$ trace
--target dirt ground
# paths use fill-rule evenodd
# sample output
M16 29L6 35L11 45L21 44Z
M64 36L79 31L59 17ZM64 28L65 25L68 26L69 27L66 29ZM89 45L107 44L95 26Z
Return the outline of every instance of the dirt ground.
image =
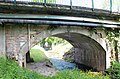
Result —
M29 63L27 64L27 68L41 74L47 76L54 76L56 73L57 72L59 71L49 65L47 62L36 62L38 63L32 62L34 63Z

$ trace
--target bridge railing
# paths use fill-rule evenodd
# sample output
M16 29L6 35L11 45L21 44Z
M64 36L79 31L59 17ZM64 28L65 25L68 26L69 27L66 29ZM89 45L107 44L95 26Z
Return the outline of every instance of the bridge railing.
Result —
M94 11L96 9L105 10L106 11L120 13L120 1L118 0L0 0L0 2L8 2L12 3L16 5L17 4L23 3L27 5L28 4L34 4L32 5L39 4L40 5L41 4L46 6L47 5L54 5L67 6L71 8L74 7L81 7L88 8Z

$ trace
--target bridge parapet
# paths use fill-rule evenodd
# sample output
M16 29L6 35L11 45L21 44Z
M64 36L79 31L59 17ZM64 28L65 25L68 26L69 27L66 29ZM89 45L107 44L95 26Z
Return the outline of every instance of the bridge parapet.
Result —
M0 4L0 9L1 7L0 12L2 13L23 14L46 14L57 15L74 16L87 17L99 19L105 19L116 20L117 18L117 21L120 17L119 14L120 16L120 2L117 0L114 1L110 0L100 0L100 1L98 0L2 0ZM99 1L99 5L96 3Z
M22 3L28 5L26 4L31 4L35 5L35 4L39 5L43 5L48 6L46 5L59 6L67 6L71 8L74 7L80 7L91 8L93 10L98 9L107 10L111 12L118 12L119 14L120 10L119 12L120 8L120 5L119 7L120 3L119 0L1 0L1 2L8 2L12 3L16 5L17 4L21 4Z

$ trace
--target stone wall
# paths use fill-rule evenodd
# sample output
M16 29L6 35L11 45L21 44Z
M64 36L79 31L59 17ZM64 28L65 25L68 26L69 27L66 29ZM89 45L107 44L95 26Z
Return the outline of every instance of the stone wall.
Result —
M2 25L0 25L0 56L5 56L6 52L5 37L5 33L4 26Z
M13 24L15 25L8 24L10 25L5 25L5 29L6 39L6 49L7 57L14 58L17 60L18 60L18 56L21 48L24 43L28 41L27 38L28 40L27 32L28 34L27 30L27 26L23 25L19 25Z

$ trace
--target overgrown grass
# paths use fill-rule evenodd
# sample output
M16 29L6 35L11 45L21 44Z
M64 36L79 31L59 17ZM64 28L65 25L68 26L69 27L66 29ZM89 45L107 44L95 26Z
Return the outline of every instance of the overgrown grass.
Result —
M58 73L56 76L52 77L52 79L110 79L109 76L103 76L102 73L96 74L89 72L91 71L85 72L81 71L77 69L73 69L75 70L64 70Z
M41 75L38 75L37 73L29 71L30 70L24 69L22 68L17 65L18 64L14 62L14 61L6 59L6 60L2 58L0 58L0 79L41 79L45 78Z
M46 54L45 56L44 52L39 49L31 49L30 52L31 59L32 57L35 62L40 62L48 60L47 59Z
M74 70L66 70L58 72L55 76L51 77L48 76L48 77L41 75L38 74L34 72L30 71L26 69L24 69L18 66L15 62L11 60L6 60L8 59L4 60L3 58L0 58L0 79L110 79L109 76L104 76L101 74L97 75L99 74L93 74L90 72L83 72L76 69Z

